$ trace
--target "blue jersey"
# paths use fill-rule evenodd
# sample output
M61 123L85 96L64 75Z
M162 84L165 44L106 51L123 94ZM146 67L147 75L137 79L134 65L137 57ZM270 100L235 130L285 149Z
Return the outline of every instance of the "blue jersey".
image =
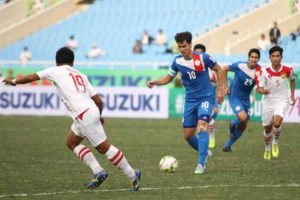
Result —
M250 102L250 95L253 87L257 84L258 84L258 77L260 76L261 72L261 68L258 64L257 67L253 69L250 69L247 64L247 62L236 62L238 63L234 63L229 66L229 71L233 71L235 73L234 78L230 86L230 98L235 98L239 99L243 101Z
M208 54L202 53L198 53L194 52L193 59L187 60L181 55L177 56L170 67L168 74L173 77L180 71L183 84L185 88L186 94L186 100L191 101L196 101L201 98L210 97L214 96L214 90L211 84L210 84L208 68L214 68L216 63Z

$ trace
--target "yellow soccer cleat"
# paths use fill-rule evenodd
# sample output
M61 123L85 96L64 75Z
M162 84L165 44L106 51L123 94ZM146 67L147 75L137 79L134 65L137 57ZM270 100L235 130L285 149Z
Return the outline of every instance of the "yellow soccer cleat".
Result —
M215 148L215 138L211 138L209 141L209 148L211 148L211 149Z
M279 148L278 144L272 144L272 156L276 158L279 157Z
M269 151L265 151L264 154L264 159L267 160L271 160L271 152Z

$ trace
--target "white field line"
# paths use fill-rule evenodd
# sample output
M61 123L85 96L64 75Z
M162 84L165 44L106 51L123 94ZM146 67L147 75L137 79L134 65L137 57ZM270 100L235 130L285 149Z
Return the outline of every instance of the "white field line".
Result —
M190 186L172 187L168 187L154 188L152 187L140 188L140 191L144 191L165 190L187 190L196 189L217 188L238 187L244 188L242 187L263 188L300 188L300 184L290 184L270 185L212 185L194 186ZM4 194L0 195L0 198L21 197L40 196L49 196L65 194L71 194L86 193L90 193L111 192L120 192L129 191L129 189L127 188L123 188L121 189L112 189L92 190L80 190L76 191L72 190L66 191L54 192L30 193L9 194Z

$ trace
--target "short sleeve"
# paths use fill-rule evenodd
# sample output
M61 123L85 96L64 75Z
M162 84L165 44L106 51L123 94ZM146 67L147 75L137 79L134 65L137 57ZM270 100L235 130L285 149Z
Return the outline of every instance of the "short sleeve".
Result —
M213 69L217 63L210 55L203 53L202 56L203 56L203 60L205 67L209 67L209 68Z
M240 63L233 63L229 65L229 71L231 71L235 72L239 69L238 64Z
M169 76L175 77L177 75L178 71L177 65L176 62L176 58L175 58L172 64L169 68L168 75L171 75Z
M293 68L292 67L289 75L289 80L293 80L297 77L296 76L294 72Z
M36 73L42 81L43 80L45 79L53 81L54 74L55 68L56 67L51 67L49 68L48 68L44 70L36 72Z

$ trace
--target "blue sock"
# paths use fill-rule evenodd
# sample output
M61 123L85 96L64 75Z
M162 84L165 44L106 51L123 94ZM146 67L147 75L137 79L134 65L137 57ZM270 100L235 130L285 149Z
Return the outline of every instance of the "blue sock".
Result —
M225 148L227 147L231 147L232 143L233 144L239 139L243 132L243 130L242 130L238 127L236 127L233 132L231 136L227 141L224 146Z
M187 139L187 141L197 152L198 150L198 140L199 140L197 135L193 135L190 139Z
M199 141L198 145L199 153L199 158L198 163L199 163L203 166L205 166L206 163L205 163L207 155L208 148L209 142L209 135L207 131L202 131L198 133Z

